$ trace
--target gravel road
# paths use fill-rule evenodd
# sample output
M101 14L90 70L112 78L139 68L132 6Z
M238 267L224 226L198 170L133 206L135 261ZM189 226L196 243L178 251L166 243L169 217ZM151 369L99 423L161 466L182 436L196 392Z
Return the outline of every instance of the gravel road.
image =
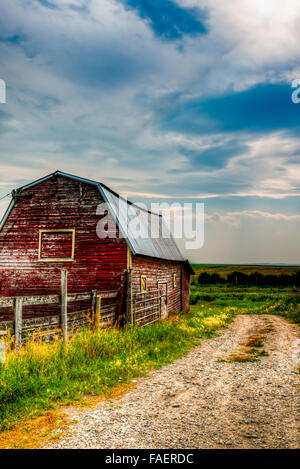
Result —
M180 449L187 448L300 448L299 426L300 417L299 375L295 370L295 362L292 358L300 331L296 326L277 316L239 315L229 328L220 332L216 338L201 341L201 345L193 349L188 355L161 369L150 373L148 377L136 380L137 388L118 399L108 402L103 402L89 410L67 409L70 419L77 419L78 423L72 424L68 432L50 447L55 448L111 448L115 449L136 448L165 449L174 448ZM238 351L241 343L251 335L271 324L273 328L266 336L264 348L270 356L261 357L260 361L243 363L219 361Z

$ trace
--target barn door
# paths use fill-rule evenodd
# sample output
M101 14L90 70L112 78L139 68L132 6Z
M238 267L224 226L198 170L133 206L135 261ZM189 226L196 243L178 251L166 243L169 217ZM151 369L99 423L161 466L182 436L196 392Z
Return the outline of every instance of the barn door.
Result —
M168 316L167 308L167 282L160 282L158 285L159 289L160 303L160 314L162 319Z

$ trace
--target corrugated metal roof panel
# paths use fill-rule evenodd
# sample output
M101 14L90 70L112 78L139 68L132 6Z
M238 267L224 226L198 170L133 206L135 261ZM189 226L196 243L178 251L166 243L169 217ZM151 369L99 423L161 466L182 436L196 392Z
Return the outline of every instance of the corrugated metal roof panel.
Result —
M158 258L171 260L184 261L179 249L166 223L160 215L147 211L135 204L129 203L124 199L113 192L105 186L100 183L101 189L104 193L104 197L110 206L123 234L132 248L134 254L138 254Z

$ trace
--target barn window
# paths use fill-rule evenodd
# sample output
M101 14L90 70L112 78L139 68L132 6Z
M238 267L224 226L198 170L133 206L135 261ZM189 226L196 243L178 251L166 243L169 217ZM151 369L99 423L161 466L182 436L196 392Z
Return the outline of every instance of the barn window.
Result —
M75 229L60 229L58 230L40 230L39 235L39 261L50 262L71 262L74 260L75 238Z
M147 292L147 280L146 276L141 276L141 292Z
M177 275L175 274L173 274L173 287L176 288L177 284Z

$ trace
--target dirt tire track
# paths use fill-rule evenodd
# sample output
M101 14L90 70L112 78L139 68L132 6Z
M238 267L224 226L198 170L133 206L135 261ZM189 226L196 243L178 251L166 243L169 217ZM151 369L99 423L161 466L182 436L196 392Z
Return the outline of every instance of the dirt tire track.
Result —
M137 380L137 389L117 400L98 404L95 408L82 411L74 409L68 411L71 419L77 419L78 423L71 426L71 433L65 436L54 444L53 448L249 448L300 448L299 428L300 416L299 376L295 369L295 364L292 359L293 344L299 337L299 328L280 317L275 316L239 315L228 329L220 332L218 336L209 340L203 340L201 345L192 350L188 355L161 369L150 373L149 377ZM274 330L266 334L265 349L270 355L257 362L238 363L234 362L226 363L218 361L237 351L240 343L263 327L270 322Z

